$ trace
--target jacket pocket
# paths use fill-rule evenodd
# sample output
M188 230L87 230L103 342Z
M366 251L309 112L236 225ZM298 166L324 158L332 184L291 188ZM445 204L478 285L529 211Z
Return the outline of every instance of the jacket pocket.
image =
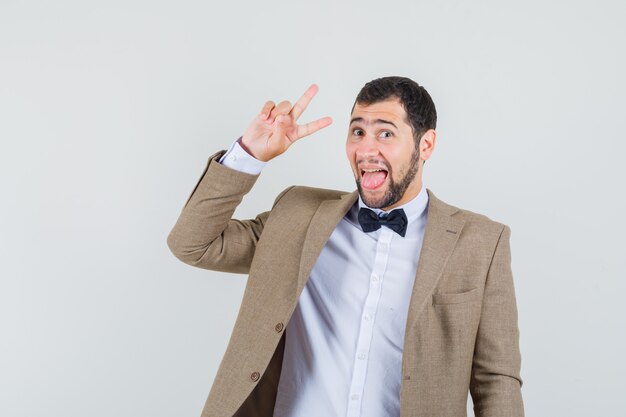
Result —
M439 305L458 304L474 302L480 300L481 294L478 287L473 289L465 292L459 293L437 293L432 295L433 299L432 300L432 305Z

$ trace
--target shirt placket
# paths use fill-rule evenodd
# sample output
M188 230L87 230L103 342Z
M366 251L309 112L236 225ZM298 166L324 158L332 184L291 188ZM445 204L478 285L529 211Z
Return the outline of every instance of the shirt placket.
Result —
M363 394L366 379L367 369L370 357L370 351L375 320L379 302L382 290L383 280L386 269L389 256L389 248L394 232L390 229L382 226L376 246L376 250L373 268L369 277L369 289L363 306L357 343L348 402L347 417L359 417L361 413Z

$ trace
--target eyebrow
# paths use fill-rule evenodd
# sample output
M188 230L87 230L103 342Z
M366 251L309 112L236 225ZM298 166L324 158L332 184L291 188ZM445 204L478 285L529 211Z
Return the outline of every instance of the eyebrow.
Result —
M372 123L377 124L389 124L393 126L394 128L398 129L396 125L392 122L387 120L381 119L374 119ZM365 120L361 117L355 117L357 118L353 118L350 122L350 125L355 122L362 122Z

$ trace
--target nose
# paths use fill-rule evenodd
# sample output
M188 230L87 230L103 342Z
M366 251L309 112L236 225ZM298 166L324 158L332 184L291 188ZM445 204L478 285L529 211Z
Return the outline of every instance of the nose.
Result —
M357 147L356 152L357 159L365 159L372 158L380 154L379 153L378 144L376 140L366 135L360 142Z

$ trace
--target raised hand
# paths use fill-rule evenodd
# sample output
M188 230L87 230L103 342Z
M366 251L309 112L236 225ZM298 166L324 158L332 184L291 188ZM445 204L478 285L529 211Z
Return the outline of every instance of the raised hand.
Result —
M333 123L329 116L301 125L296 124L298 119L317 92L319 87L313 83L293 107L289 101L282 101L277 105L272 101L266 102L260 113L250 124L242 137L241 146L254 157L262 161L267 161L285 152L294 142L319 130Z

